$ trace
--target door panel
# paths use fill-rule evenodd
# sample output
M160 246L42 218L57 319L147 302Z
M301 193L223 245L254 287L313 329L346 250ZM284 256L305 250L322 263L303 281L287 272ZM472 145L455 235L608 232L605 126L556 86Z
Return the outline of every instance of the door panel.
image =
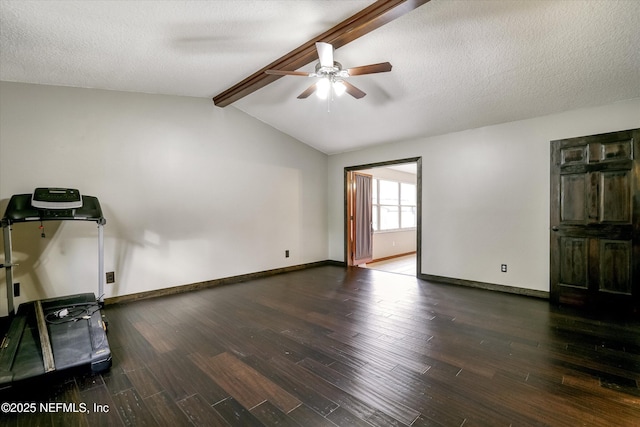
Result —
M613 160L626 159L633 160L633 155L632 139L631 139L609 143L600 144L600 161Z
M561 175L561 218L564 223L573 222L582 222L586 217L585 209L586 205L586 178L583 174ZM565 197L570 194L572 197Z
M563 286L570 286L588 289L588 239L582 238L561 237L560 242L560 284Z
M640 198L640 129L562 140L551 141L551 231L550 242L551 256L550 287L552 302L603 308L612 310L627 309L637 310L640 306Z
M600 242L600 291L621 293L631 295L632 291L631 280L631 262L632 258L631 253L632 241L606 240L602 239Z
M579 147L572 147L566 148L561 150L562 156L562 165L586 163L587 159L587 146L581 146Z
M631 190L631 171L614 171L612 172L605 172L599 173L600 177L600 213L599 217L602 222L619 223L631 223L631 206L630 202Z

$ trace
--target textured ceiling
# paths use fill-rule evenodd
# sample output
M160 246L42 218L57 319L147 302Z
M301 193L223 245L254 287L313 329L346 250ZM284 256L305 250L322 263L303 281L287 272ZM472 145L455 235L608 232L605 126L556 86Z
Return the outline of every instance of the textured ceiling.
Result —
M337 50L334 57L346 67L389 61L394 66L391 73L352 77L350 81L368 94L359 101L345 95L328 103L313 96L303 101L295 97L313 82L305 77L284 77L225 108L237 108L319 150L330 154L386 142L429 136L640 97L640 1L505 1L470 1L434 0ZM0 1L0 80L211 98L286 53L372 3L368 1L237 1ZM302 70L311 71L313 63Z

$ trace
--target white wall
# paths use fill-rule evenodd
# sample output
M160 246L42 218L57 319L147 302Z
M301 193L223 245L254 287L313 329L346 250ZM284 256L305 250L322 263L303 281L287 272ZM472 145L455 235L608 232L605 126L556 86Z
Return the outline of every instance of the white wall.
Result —
M380 232L374 233L373 240L373 260L378 260L384 258L410 253L416 251L417 239L416 240L417 232L415 228L410 230L388 232Z
M92 90L1 82L0 87L0 209L3 214L11 194L28 193L38 186L72 187L99 198L106 218L106 271L116 272L116 284L106 286L106 297L117 296L323 260L327 260L327 156L231 107L220 109L206 99ZM21 282L22 294L15 303L79 292L97 292L97 233L95 224L68 222L45 223L48 239L40 239L37 224L16 224L14 228L14 256L19 264L14 281ZM6 313L4 274L0 274L0 312ZM288 248L291 258L283 257Z
M412 157L422 157L423 208L422 273L427 274L545 291L549 288L550 140L609 132L640 127L640 98L599 107L570 111L558 114L438 136L388 144L329 157L329 258L343 261L343 168L347 167ZM501 273L499 266L504 263L508 264L508 273Z

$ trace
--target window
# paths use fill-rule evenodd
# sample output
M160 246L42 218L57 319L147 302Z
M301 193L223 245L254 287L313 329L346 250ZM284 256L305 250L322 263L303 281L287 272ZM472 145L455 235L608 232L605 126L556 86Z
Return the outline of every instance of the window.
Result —
M386 231L412 228L416 227L416 215L417 211L416 192L416 184L385 180L373 178L373 194L372 198L373 210L373 227L375 231Z

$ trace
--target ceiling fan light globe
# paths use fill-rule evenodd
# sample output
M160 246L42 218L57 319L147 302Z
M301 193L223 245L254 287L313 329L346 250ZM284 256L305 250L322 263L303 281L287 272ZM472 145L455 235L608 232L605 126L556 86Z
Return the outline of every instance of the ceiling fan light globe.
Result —
M346 86L345 85L341 80L338 80L333 83L333 89L335 93L335 95L339 97L340 96L344 94L346 90Z
M331 89L331 83L328 79L324 78L322 78L317 82L316 87L316 95L321 99L327 99L328 96Z

